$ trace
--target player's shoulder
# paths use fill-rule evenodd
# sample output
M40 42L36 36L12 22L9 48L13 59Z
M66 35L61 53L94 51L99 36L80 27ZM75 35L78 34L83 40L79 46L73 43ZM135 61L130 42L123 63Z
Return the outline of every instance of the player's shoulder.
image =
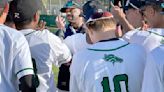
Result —
M8 39L10 38L11 40L16 41L25 40L25 38L22 33L17 30L13 28L11 28L5 25L0 25L0 28L1 32L0 30L1 34L6 35L8 35ZM7 37L7 36L3 36L6 37Z
M155 59L155 62L160 64L164 64L163 59L164 61L164 53L163 55L164 51L164 44L161 45L150 52L149 55L154 61Z
M136 55L140 56L144 56L146 59L146 50L142 45L134 44L136 43L131 43L128 47L127 52L129 52L129 54L133 53L134 57Z
M76 34L69 36L66 37L64 41L67 42L68 41L72 41L76 40L80 41L86 38L86 35L81 33L76 33Z
M87 48L83 48L85 49L82 49L75 54L74 53L73 60L77 62L78 65L81 65L78 63L81 63L82 64L83 62L83 64L87 62L84 62L87 60L90 55L91 55L89 50ZM81 62L79 62L79 61L80 61Z
M140 53L145 52L145 50L143 46L135 43L130 43L122 38L121 37L120 41L125 43L129 43L126 47L125 45L125 50L127 50L127 52L131 52L130 53L134 51L135 52L139 52Z
M142 55L146 57L146 52L145 48L141 45L134 43L129 43L125 40L124 39L120 39L120 42L123 43L128 43L128 45L124 47L123 47L121 51L124 53L129 54L127 55L137 57L135 55L141 56L139 55L143 56Z
M35 30L34 35L32 35L36 38L41 38L39 39L48 43L49 41L49 43L54 42L58 42L59 41L60 43L61 39L60 38L51 32L47 29L43 29L45 30Z
M51 35L51 32L47 29L43 29L45 30L35 30L35 34L39 36L40 35L41 36L42 35L46 36Z
M90 52L89 52L87 48L83 48L85 49L82 49L75 54L74 57L77 57L77 59L81 59L79 58L84 59L87 57L85 56L88 56Z
M133 30L132 30L126 33L123 37L123 38L127 39L134 36L144 36L146 37L151 34L147 31L139 29L135 29Z
M130 43L127 47L133 50L134 51L143 50L145 48L143 46L138 44L132 43ZM135 49L134 50L134 48L135 48Z

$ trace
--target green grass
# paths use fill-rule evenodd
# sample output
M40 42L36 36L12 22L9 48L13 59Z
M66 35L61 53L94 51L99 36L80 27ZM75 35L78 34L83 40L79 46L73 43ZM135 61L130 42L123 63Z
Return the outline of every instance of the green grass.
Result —
M57 84L58 77L59 67L53 66L53 71L55 76L54 77L55 83Z

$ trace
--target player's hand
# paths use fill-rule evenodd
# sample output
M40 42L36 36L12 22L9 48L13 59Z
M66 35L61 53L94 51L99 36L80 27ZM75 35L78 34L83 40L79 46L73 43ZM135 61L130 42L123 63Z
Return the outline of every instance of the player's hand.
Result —
M9 4L7 2L3 10L3 11L0 16L1 17L0 20L0 24L4 24L5 21L8 14L9 6Z
M36 30L43 31L46 27L46 21L45 23L42 19L38 24L38 28L37 26Z
M62 30L66 29L65 28L66 22L65 23L65 18L64 18L59 15L59 16L56 17L56 23L58 28Z
M119 23L120 19L125 18L125 13L124 13L122 8L119 8L122 6L120 1L118 5L119 6L115 6L112 2L110 2L111 8L111 12L115 18L115 20L116 18Z
M147 30L149 27L148 23L147 25L145 21L142 21L142 28L140 28L144 31L148 31Z
M123 34L121 29L121 25L119 25L116 27L115 34L119 39L120 36L121 38Z

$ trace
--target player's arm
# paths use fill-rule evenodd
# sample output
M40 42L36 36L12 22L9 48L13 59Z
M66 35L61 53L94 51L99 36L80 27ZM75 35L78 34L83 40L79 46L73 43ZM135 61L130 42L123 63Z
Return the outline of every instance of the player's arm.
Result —
M36 75L28 75L24 76L19 79L20 83L19 88L22 92L36 92L36 88L38 87L38 81L37 83L38 79L34 76Z
M120 8L121 6L122 5L118 6L113 5L112 1L110 4L111 6L111 11L115 18L115 20L116 18L118 22L123 28L123 32L124 34L129 31L133 30L134 28L128 21L126 18L126 17L125 13L124 13L122 8Z
M70 62L72 58L72 56L70 50L68 48L60 38L56 36L51 33L49 33L49 37L48 35L49 39L50 46L52 49L51 54L55 56L53 56L54 58L53 62L54 61L58 61L53 63L57 63L55 64L60 65L64 63Z
M36 91L36 87L40 84L35 84L38 83L39 83L37 78L36 77L34 73L33 66L32 62L31 57L29 46L25 38L22 34L17 35L20 37L15 41L15 44L13 44L14 48L14 62L13 71L15 74L17 78L18 81L19 79L20 84L17 85L19 85L19 89L23 92L34 92Z
M147 38L150 34L148 31L140 31L140 29L135 29L133 30L128 32L122 37L124 40L130 42L128 43L133 43L141 45L144 45L144 43Z

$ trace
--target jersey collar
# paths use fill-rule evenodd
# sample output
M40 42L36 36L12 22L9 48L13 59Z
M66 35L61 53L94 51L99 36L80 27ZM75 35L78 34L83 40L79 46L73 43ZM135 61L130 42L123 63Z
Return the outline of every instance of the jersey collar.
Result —
M25 35L27 35L36 31L32 29L24 29L19 31L21 32Z
M88 50L97 51L114 51L122 48L127 46L128 45L130 44L122 39L118 39L120 40L110 41L104 41L106 42L102 41L104 42L99 42L92 45L88 48L87 47Z
M111 39L103 40L98 41L101 42L114 41L119 40L119 38L109 38Z

